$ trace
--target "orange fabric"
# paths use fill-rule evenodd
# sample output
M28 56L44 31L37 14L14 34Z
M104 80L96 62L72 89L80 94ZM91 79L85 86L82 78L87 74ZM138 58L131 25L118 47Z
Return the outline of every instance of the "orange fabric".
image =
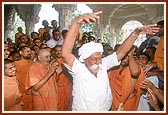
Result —
M158 68L161 70L159 71L164 71L164 37L161 37L156 50L154 58L154 62L157 62Z
M64 63L63 62L62 58L60 58L56 60L60 63L58 64L60 64Z
M57 95L58 90L56 80L56 74L53 74L51 78L47 81L45 85L39 89L38 93L40 94L38 95L37 96L34 92L33 95L33 106L35 111L53 111L57 110L58 98L58 93ZM50 65L46 66L43 65L37 62L36 62L34 63L30 66L30 67L28 71L27 77L26 84L25 88L28 89L29 89L36 84L48 73Z
M18 80L17 82L16 77L11 77L5 76L4 79L4 110L7 111L22 111L21 101L22 97L22 93L19 91Z
M22 84L20 88L23 94L23 104L24 102L23 110L27 111L28 110L32 110L33 106L32 108L32 96L31 91L25 91L25 83L26 79L27 71L28 70L30 66L33 62L32 60L18 60L20 61L15 61L14 63L16 67L17 72L16 73L16 79Z
M72 98L72 85L67 76L66 76L63 72L60 76L58 83L58 110L60 111L64 111L71 110Z
M136 92L134 97L130 98L128 98L131 92L131 77L129 67L127 67L122 71L121 76L119 73L121 69L121 66L120 68L112 71L108 72L109 79L110 81L110 85L112 92L113 99L112 104L112 110L118 110L119 104L121 103L125 103L123 107L125 111L136 111L137 109L137 105L138 107L140 97L142 93L142 90L140 88L140 83L142 82L144 78L143 70L141 67L141 73L138 79L135 84L135 92Z
M25 86L25 83L27 71L28 70L30 66L33 62L32 60L18 60L20 61L15 61L14 63L16 67L17 72L16 73L16 77L18 81L22 83L23 86Z
M72 84L69 79L68 76L67 76L63 73L61 73L59 77L58 84L57 82L58 86L58 110L60 111L64 111L71 110L72 100ZM56 60L60 63L60 64L62 67L63 68L62 62L62 58L60 58Z

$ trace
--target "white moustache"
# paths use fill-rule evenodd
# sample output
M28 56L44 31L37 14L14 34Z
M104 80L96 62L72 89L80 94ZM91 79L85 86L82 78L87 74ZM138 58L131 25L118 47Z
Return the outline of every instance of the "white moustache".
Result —
M93 73L98 73L100 69L101 71L102 68L102 64L97 64L99 65L95 64L91 66L90 65L89 70Z

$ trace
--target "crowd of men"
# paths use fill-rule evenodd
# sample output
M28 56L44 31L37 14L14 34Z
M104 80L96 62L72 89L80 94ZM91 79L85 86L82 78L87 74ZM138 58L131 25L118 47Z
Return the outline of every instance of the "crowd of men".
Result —
M122 44L118 44L113 48L108 43L104 43L101 39L97 39L92 32L80 33L80 25L90 23L90 22L95 23L101 18L102 11L97 11L99 12L84 14L76 18L69 29L60 31L56 20L51 21L51 27L46 19L41 23L45 28L40 28L38 32L31 32L30 36L22 32L22 28L18 27L18 31L15 35L15 43L9 37L4 43L4 110L7 111L163 111L164 109L164 31L164 20L160 21L156 24L145 25L142 27L136 28ZM139 34L146 34L147 38L139 47L133 45L135 40L138 39Z

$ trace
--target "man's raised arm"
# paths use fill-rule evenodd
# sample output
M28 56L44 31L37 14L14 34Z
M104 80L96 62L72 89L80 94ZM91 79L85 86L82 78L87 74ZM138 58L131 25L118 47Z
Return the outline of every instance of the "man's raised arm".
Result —
M118 60L118 61L122 59L131 48L135 40L138 38L139 34L153 34L153 35L157 33L159 31L159 27L158 29L157 24L152 24L150 25L145 25L142 27L140 27L134 30L130 35L122 44L117 50L116 52Z
M65 38L64 42L62 46L62 51L61 51L64 64L65 63L71 67L72 67L73 62L75 58L75 56L71 53L74 46L75 41L77 33L79 29L81 24L92 22L96 22L100 17L100 14L103 12L101 11L97 11L99 12L91 13L84 14L76 18L72 24Z

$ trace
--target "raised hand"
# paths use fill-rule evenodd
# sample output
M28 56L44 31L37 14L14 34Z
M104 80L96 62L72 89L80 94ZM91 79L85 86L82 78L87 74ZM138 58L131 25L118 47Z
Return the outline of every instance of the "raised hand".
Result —
M151 24L149 25L145 25L141 27L136 28L134 31L134 33L138 34L136 35L143 34L149 34L154 35L159 32L159 29L161 28L157 27L157 24Z
M97 11L99 12L91 13L87 13L82 15L78 17L77 17L75 21L77 22L75 23L81 24L93 22L96 22L100 17L100 13L101 15L102 11Z
M145 79L144 78L144 82L143 80L141 84L140 83L140 88L143 89L147 90L149 86L149 82L148 84L149 80Z
M160 110L158 103L158 100L156 96L153 91L149 88L148 90L148 94L147 95L150 101L150 105L156 110L157 110L161 111Z
M62 73L62 68L60 64L57 69L56 70L56 71L58 75Z
M55 62L52 63L51 66L49 70L49 74L52 75L58 67L59 65L59 63L55 61Z

